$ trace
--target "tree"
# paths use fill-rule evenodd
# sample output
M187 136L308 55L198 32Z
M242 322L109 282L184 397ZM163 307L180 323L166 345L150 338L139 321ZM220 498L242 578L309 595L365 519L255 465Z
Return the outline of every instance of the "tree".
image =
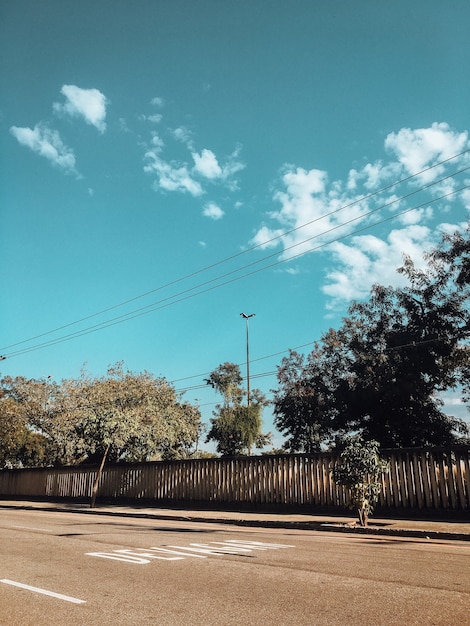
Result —
M348 347L353 358L348 366L347 379L343 379L338 387L346 424L351 430L359 429L366 439L376 439L385 447L411 447L431 445L452 445L466 429L464 423L444 413L439 393L457 385L456 352L459 338L454 336L455 322L441 306L438 295L412 285L406 289L394 289L375 286L368 302L353 305L341 331L342 340Z
M61 439L55 431L55 440L63 445L62 452L67 456L66 441L72 442L74 457L82 462L100 462L93 490L91 506L94 506L100 477L106 460L144 461L162 458L172 458L184 455L183 451L189 448L197 437L200 415L198 410L186 404L179 403L173 388L162 378L156 379L147 372L137 374L124 370L122 362L108 369L107 376L95 379L84 371L79 379L63 381L62 390L62 410L58 428Z
M23 441L26 429L25 423L17 414L15 403L9 398L1 398L0 411L0 468L9 467L16 467L19 463L19 450Z
M241 387L242 377L239 366L233 363L226 362L216 368L205 381L210 386L223 396L225 406L229 406L232 404L237 406L241 404L244 393Z
M360 525L367 526L369 517L372 513L382 488L381 475L388 471L389 463L379 457L379 443L375 441L364 441L360 434L347 438L345 446L333 468L333 478L336 483L345 487L349 490L350 500L350 506L357 511Z
M38 380L7 376L0 379L0 467L22 467L46 465L50 462L50 440L41 433L38 424L47 412L56 387L50 378Z
M447 296L447 307L457 309L461 308L464 314L460 315L458 327L456 333L460 340L456 354L458 362L459 382L462 387L465 401L470 403L470 364L468 338L470 334L470 322L468 314L470 291L470 221L464 233L456 231L450 235L445 235L441 244L428 255L428 260L439 277L442 290Z
M334 405L331 397L334 392L336 381L329 373L335 371L325 367L325 347L316 343L314 349L310 355L306 357L294 351L289 351L289 356L284 358L278 368L278 387L274 392L274 423L277 429L287 438L283 446L287 451L312 453L319 452L322 446L330 442L335 431L336 410L330 410Z
M136 374L126 370L121 362L108 369L107 375L96 379L84 371L79 378L64 380L58 385L50 380L28 380L21 377L2 379L2 397L0 401L0 432L4 425L10 438L4 437L3 442L14 440L15 446L9 443L9 463L25 465L46 464L64 465L101 462L100 471L106 460L119 461L143 461L164 458L179 458L189 456L200 430L200 413L198 408L181 401L172 386L163 378L155 378L147 372Z
M206 438L206 442L213 440L217 442L217 452L224 456L237 456L250 453L253 446L260 448L269 443L271 439L270 435L262 434L262 409L267 403L263 394L258 390L252 390L250 405L242 404L245 393L240 386L242 379L239 366L235 364L226 362L213 371L205 382L225 397L222 405L217 405L214 413L215 417L211 419L211 426Z
M408 279L408 286L397 289L375 285L367 301L352 304L340 328L326 332L306 359L292 352L278 369L279 388L275 390L274 409L276 426L289 437L288 444L291 450L313 451L322 445L330 446L350 432L361 432L365 439L376 439L383 447L411 447L431 445L453 445L468 436L468 428L464 421L448 415L442 410L441 393L460 384L468 390L470 354L466 339L469 331L468 301L470 289L463 287L462 281L468 280L467 266L459 255L468 254L468 246L457 234L446 249L443 245L428 255L428 267L419 271L408 257L400 270Z

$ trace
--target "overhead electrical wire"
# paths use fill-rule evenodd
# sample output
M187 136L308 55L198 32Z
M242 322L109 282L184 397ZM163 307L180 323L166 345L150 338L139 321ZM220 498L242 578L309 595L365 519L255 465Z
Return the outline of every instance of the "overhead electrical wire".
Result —
M330 212L291 229L285 231L267 240L227 257L213 263L184 276L178 278L165 284L89 315L21 341L0 348L1 351L29 342L70 327L126 305L132 302L174 285L255 250L273 242L310 225L335 214L411 180L435 168L443 165L470 152L470 148L436 163L408 176L357 199ZM448 176L443 179L455 176L470 168L465 168ZM421 191L434 184L442 181L437 181L421 188L413 193Z
M278 255L278 251L272 254L227 273L151 304L95 325L43 343L6 354L8 358L31 352L89 334L150 313L202 294L271 268L304 255L351 236L392 220L411 211L428 206L434 202L444 199L470 188L470 184L460 188L394 214L384 219L323 243L315 247L283 259L249 272L201 290L192 294L186 295L190 292L269 259ZM374 213L404 199L400 197L391 202L351 219L328 230L301 241L285 249L284 252L304 244L314 239L328 234Z
M415 348L432 343L434 343L449 339L460 339L460 336L455 337L437 337L429 339L424 339L420 341L411 342L394 346L390 346L382 349L380 353L392 352L405 349L406 348ZM316 342L312 341L297 347L287 349L273 354L255 359L250 362L253 362L267 359L289 351L293 351L306 346L311 345ZM183 394L189 391L193 391L199 389L207 388L207 383L188 387L184 387L179 389L175 389L176 394L177 393ZM274 376L279 372L276 371L269 371L250 375L250 379L255 379ZM175 381L170 381L170 384L174 384ZM206 375L206 374L195 375L200 376ZM242 381L247 379L242 377ZM195 376L187 377L188 378L196 377Z
M246 273L188 295L191 291L207 285L278 255L278 251L272 254L227 273L151 304L85 329L30 347L15 351L4 356L9 358L31 352L89 334L130 320L167 307L221 287L247 277L276 266L327 246L346 238L392 220L411 211L428 206L434 202L444 199L470 188L469 184L413 207L406 209L374 223L370 224L332 240L323 243L315 247ZM313 236L284 249L284 251L300 246L316 238L323 236L368 216L394 203L401 201L401 197L389 203L355 217L324 232Z
M382 349L382 352L387 352L405 348L415 348L423 345L440 341L444 339L448 339L448 337L437 337L435 338L393 346ZM288 348L284 350L252 360L254 362L267 359L289 351L293 351L298 349L315 343L314 340L293 348ZM95 409L104 406L112 405L113 401L109 400L93 404L81 405L69 410L78 410ZM207 388L207 383L173 390L178 394L182 395L187 392L199 389ZM269 372L263 372L256 374L252 374L250 378L255 379L273 376L277 374L277 371L271 371ZM197 404L198 408L217 404L217 402L208 402L201 404ZM209 372L186 377L186 379L203 376L211 373ZM177 379L173 381L167 381L168 385L172 385L179 380L185 379ZM241 381L245 380L244 376Z
M268 359L277 356L281 355L290 350L297 350L313 344L315 342L313 341L308 342L292 348L288 348L271 354L253 359L254 358L250 359L250 363L254 363L259 361ZM199 378L203 376L209 376L212 372L205 372L194 375L188 376L182 378L174 379L170 381L172 384L186 380L194 378ZM237 364L240 366L241 364Z
M396 213L380 221L376 222L310 249L275 262L205 289L200 289L221 280L255 265L262 263L278 255L278 251L240 267L160 300L89 327L42 343L17 350L5 355L9 358L47 347L103 329L166 307L226 285L230 283L291 260L335 242L396 218L406 213L423 207L456 194L470 187L466 185L418 205ZM419 172L370 194L362 197L349 204L276 236L271 239L174 281L109 308L66 325L5 347L1 351L20 345L48 335L129 303L145 296L194 276L214 267L247 253L320 220L328 217L422 174L427 171L462 155L470 151L466 150ZM294 248L305 244L316 238L323 237L338 229L342 228L418 193L467 171L470 167L466 167L384 204L343 223L337 225L328 230L296 243L284 249L283 253ZM201 290L190 294L197 289Z

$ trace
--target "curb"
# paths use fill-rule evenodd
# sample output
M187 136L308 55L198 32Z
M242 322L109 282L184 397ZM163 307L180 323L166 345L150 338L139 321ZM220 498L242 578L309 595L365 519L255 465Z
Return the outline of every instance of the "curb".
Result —
M2 504L0 508L10 508L14 509L77 513L88 515L96 515L172 521L204 523L215 523L225 525L232 525L259 528L270 528L290 530L294 529L327 532L334 532L361 535L375 535L397 537L405 537L418 539L437 540L470 541L470 534L457 532L395 528L380 528L372 526L363 527L344 524L321 522L304 522L265 520L232 519L212 517L194 517L190 515L170 515L142 512L133 512L78 508L76 509L57 506L50 506L46 507L25 505L14 505Z

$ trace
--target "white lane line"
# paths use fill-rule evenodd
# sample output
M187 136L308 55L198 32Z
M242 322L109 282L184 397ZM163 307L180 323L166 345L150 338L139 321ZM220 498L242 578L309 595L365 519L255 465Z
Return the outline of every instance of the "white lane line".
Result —
M0 582L17 587L52 597L73 603L77 604L81 604L86 603L86 601L43 589L35 587L18 582L13 581L6 579L1 579Z

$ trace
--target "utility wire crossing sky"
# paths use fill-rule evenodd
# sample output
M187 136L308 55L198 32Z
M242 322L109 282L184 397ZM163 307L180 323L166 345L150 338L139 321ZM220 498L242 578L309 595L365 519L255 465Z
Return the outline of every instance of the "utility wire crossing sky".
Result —
M396 272L408 254L418 266L443 235L465 227L470 207L468 112L470 85L464 70L470 66L469 2L457 0L449 5L433 0L353 3L339 0L321 5L303 0L272 2L228 3L217 0L117 3L113 1L19 0L2 4L0 26L1 231L0 238L2 297L0 316L1 374L60 379L78 376L84 364L93 375L103 375L109 365L122 360L131 371L149 371L176 383L193 380L184 397L206 407L202 417L208 422L216 394L199 379L223 362L239 363L245 375L245 323L239 311L257 314L250 322L251 379L268 395L276 383L275 368L289 348L309 349L329 327L339 326L352 301L366 298L373 284L403 286L404 277ZM468 416L458 393L444 396L446 411L459 417ZM269 410L265 412L265 430L271 430Z

